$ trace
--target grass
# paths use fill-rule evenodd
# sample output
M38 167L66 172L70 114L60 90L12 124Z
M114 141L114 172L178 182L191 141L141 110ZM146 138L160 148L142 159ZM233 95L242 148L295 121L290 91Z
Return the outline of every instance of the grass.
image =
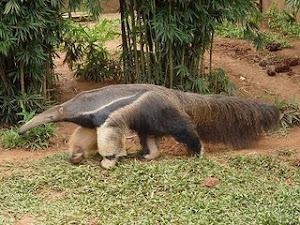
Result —
M101 224L300 224L300 203L299 194L300 172L299 168L287 166L267 156L237 156L225 157L226 165L220 165L206 159L186 158L166 158L155 162L145 163L137 162L131 159L124 159L114 170L106 171L100 168L98 160L92 159L79 166L73 166L68 162L66 153L59 153L36 162L0 163L0 224L13 224L24 215L29 215L34 218L37 224L88 224L92 221ZM208 177L214 177L220 179L220 185L216 188L207 188L202 186L202 181ZM287 178L294 181L295 185L291 185L286 182Z
M282 114L281 123L282 128L287 131L288 128L295 126L299 126L300 124L300 105L295 97L296 96L294 96L287 100L279 98L281 97L276 96L274 103L280 110Z
M279 149L277 152L278 155L281 156L291 156L296 153L296 149L292 148L291 149L289 148L282 148L284 149Z
M0 130L0 146L1 146L6 149L12 149L18 147L24 147L24 148L32 150L48 148L49 146L49 141L50 137L54 136L55 130L55 126L52 124L45 124L47 125L36 127L34 128L23 135L19 135L18 132L18 128L20 127L13 127L7 130Z
M9 129L0 129L0 146L6 149L12 149L18 147L23 147L32 150L48 148L49 146L49 141L50 137L55 136L55 130L56 128L54 124L44 124L46 125L34 127L23 135L18 135L18 130L21 125L17 126L14 126ZM34 111L30 113L25 112L19 113L23 118L20 122L20 124L24 124L35 116L35 112Z
M291 13L285 12L281 12L274 8L269 11L269 12L264 14L264 18L268 18L268 27L273 30L289 37L293 37L298 38L300 37L300 23L297 22L295 16L294 17Z
M239 26L229 23L224 23L223 25L216 30L216 35L223 37L238 39L246 39L245 35L245 31L243 27ZM285 38L281 36L283 35L266 32L260 31L259 33L261 37L264 44L276 43L280 44L282 48L286 48L291 47L291 43Z

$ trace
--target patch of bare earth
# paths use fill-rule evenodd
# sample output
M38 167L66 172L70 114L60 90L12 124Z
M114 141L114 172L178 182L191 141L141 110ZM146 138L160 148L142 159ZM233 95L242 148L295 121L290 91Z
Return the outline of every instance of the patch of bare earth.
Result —
M300 57L300 41L292 41L293 48L284 49L274 52L270 52L266 50L258 51L254 48L252 44L245 41L216 37L213 53L213 68L223 68L227 73L231 80L235 83L239 90L239 94L244 97L263 100L278 95L288 100L293 95L300 101L300 64L292 66L289 72L276 73L274 77L268 75L268 70L272 65L273 61L268 61L266 64L262 61L268 59L282 59ZM224 154L265 154L277 156L276 150L281 149L294 149L296 153L292 155L295 159L295 165L300 165L300 158L296 158L300 155L300 127L290 130L286 136L278 135L265 136L248 148L237 150L221 145L212 145L204 143L206 151L206 156L213 159ZM59 74L59 82L57 86L60 96L60 102L67 101L77 94L83 91L97 88L116 83L113 81L102 83L94 83L86 81L81 81L74 78L73 73L63 62L64 54L59 54L60 58L55 59L56 68L55 72ZM27 158L37 159L56 151L63 151L67 149L66 143L76 126L69 123L59 123L57 131L57 137L51 139L51 147L46 150L32 152L25 149L20 149L8 151L0 150L0 160L15 160ZM171 138L162 138L159 143L162 154L176 156L191 156L186 148ZM126 140L126 146L130 152L136 152L141 148L137 137L131 137ZM107 43L107 47L110 52L114 52L119 51L119 46L121 42L120 38ZM110 14L109 17L115 18L119 16ZM132 136L132 134L127 135Z
M26 214L22 216L21 219L16 222L15 225L32 225L36 224L37 220L33 218L30 214Z
M260 61L269 56L272 55L284 57L300 57L300 51L294 50L299 48L300 42L298 41L292 42L293 47L289 49L286 49L271 53L265 50L263 51L256 51L252 44L242 40L236 40L225 38L216 38L213 57L213 66L216 68L223 68L228 74L231 80L236 84L243 95L253 98L261 98L267 95L273 95L277 94L286 99L287 99L294 95L297 99L300 99L300 81L296 82L300 75L300 64L292 68L293 75L285 73L278 73L273 77L268 76L267 71L268 67L263 67L259 65Z
M44 188L41 190L39 190L37 194L38 194L44 198L45 200L49 201L53 201L58 200L64 196L65 194L64 192L51 190L51 189Z
M211 177L206 178L202 183L201 186L209 188L215 188L219 186L220 182L221 181L217 178Z
M100 225L100 224L97 219L93 218L91 218L89 222L89 225Z

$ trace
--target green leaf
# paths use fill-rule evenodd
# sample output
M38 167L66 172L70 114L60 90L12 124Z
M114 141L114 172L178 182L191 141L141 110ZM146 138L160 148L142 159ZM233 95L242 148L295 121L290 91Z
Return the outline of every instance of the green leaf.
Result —
M17 0L9 0L5 5L4 15L5 14L12 14L14 13L18 15L20 12L20 5L19 5Z

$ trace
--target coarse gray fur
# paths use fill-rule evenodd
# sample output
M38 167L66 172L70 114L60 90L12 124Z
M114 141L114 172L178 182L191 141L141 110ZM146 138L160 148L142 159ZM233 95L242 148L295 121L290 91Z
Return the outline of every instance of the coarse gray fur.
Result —
M63 121L75 123L86 129L95 129L97 133L98 151L103 157L102 166L106 168L114 166L118 157L124 154L123 142L125 131L129 129L137 132L140 138L144 156L150 159L157 157L158 148L156 144L156 138L161 136L170 135L180 142L197 155L201 154L201 147L200 140L205 142L229 144L235 147L241 147L249 144L262 133L276 127L279 121L280 112L275 106L257 101L219 95L203 95L188 93L148 84L125 84L108 86L103 88L81 93L63 104L54 107L38 115L19 129L21 134L35 126L46 123Z

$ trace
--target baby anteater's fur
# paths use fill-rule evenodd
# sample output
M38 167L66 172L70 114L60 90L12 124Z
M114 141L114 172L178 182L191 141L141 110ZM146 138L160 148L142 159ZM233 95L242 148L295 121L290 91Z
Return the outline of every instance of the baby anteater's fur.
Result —
M136 131L140 139L144 159L150 160L156 158L159 154L156 138L166 135L173 136L177 141L186 145L188 149L197 155L201 153L200 139L205 142L230 144L235 147L241 147L249 144L263 132L271 129L279 123L279 111L275 106L251 100L219 95L202 95L182 92L153 85L139 84L129 84L127 85L115 85L79 94L69 101L61 105L48 110L37 116L20 128L20 134L41 123L64 121L73 122L81 126L73 134L70 142L72 151L72 161L76 163L87 156L89 152L95 152L95 143L103 159L101 163L105 169L114 166L120 156L126 155L124 144L125 133L128 129ZM83 138L85 136L90 136L90 138Z

